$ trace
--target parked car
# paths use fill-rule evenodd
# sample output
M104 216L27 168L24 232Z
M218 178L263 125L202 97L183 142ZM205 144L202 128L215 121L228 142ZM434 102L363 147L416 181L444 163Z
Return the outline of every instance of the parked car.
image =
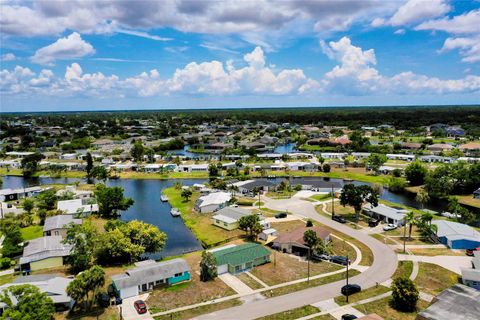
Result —
M333 215L332 218L332 220L336 221L340 223L346 223L347 221L342 217L338 215Z
M312 255L312 259L319 261L324 260L328 260L326 261L330 260L330 256L326 254L319 254L315 252Z
M351 262L346 256L331 256L330 259L331 262L343 265L345 266Z
M352 314L345 314L341 316L341 320L353 320L358 318L358 317Z
M371 219L368 223L369 227L376 227L379 223L381 220L376 219L378 220Z
M349 296L353 294L361 291L361 287L359 285L355 284L350 284L343 286L341 289L341 293L346 296Z
M396 229L398 226L395 224L388 224L384 226L383 229L384 231L388 231Z
M469 256L473 256L475 251L480 251L480 247L476 247L478 248L470 249L466 249L466 255Z
M277 219L287 218L285 217L287 217L287 213L286 212L282 212L275 215L276 220Z
M136 309L137 313L141 314L145 314L147 311L147 307L144 301L142 300L138 300L134 302L134 308Z

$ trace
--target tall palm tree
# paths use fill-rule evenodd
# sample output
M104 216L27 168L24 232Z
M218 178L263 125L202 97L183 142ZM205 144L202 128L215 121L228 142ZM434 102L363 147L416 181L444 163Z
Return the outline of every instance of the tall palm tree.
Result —
M413 225L415 225L417 222L415 214L412 210L405 215L405 223L408 223L409 227L409 239L411 239L411 237Z
M420 218L422 222L426 224L431 225L433 218L434 217L432 213L428 212L423 212Z

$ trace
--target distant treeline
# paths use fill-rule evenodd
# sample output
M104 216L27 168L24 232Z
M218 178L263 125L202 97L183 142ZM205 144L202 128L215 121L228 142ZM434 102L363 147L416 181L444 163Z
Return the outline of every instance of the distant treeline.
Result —
M13 118L27 119L34 118L37 124L43 124L64 126L67 122L82 124L86 119L95 122L109 120L115 120L125 124L135 124L135 120L150 119L164 121L181 118L181 123L197 124L204 122L223 122L227 125L241 121L287 123L327 125L338 125L347 126L354 129L363 125L374 125L388 124L393 125L398 129L406 129L438 123L444 123L452 125L459 125L469 128L480 126L480 105L478 106L443 106L435 107L431 106L387 107L374 107L286 108L242 109L202 109L180 110L130 111L75 112L63 113L32 113L2 114L3 121Z

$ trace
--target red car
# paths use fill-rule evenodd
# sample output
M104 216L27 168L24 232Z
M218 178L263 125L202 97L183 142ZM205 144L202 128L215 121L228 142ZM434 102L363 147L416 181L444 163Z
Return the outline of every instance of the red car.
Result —
M475 255L474 254L474 251L480 251L480 247L476 247L478 248L470 249L466 249L466 255L471 256Z
M144 301L140 300L138 300L134 302L134 307L139 314L143 314L147 312L147 307Z

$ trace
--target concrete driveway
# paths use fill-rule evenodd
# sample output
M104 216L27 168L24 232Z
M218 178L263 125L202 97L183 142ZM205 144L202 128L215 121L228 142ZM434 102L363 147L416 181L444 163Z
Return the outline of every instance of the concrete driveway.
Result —
M244 283L238 278L236 276L232 275L229 273L225 273L218 276L222 281L239 294L244 295L253 294L254 292L253 290Z
M153 318L148 310L147 313L146 313L142 315L138 314L138 313L134 307L134 302L138 300L141 300L146 301L149 295L147 292L146 294L142 294L137 296L124 299L123 299L121 307L123 319L125 320L129 320L144 319L153 320ZM148 309L148 305L147 303L147 307Z
M350 228L318 214L315 209L312 203L295 198L278 200L273 200L263 197L262 200L267 208L278 210L286 210L297 215L312 219L343 233L351 236L368 246L371 250L374 256L374 262L366 271L350 279L350 283L356 283L361 285L365 289L374 286L377 282L381 283L391 278L397 267L398 261L395 252L388 246L362 232ZM339 281L260 301L256 301L246 304L218 311L197 317L196 319L254 319L268 315L289 310L309 304L339 296L341 287L345 284L344 280Z

